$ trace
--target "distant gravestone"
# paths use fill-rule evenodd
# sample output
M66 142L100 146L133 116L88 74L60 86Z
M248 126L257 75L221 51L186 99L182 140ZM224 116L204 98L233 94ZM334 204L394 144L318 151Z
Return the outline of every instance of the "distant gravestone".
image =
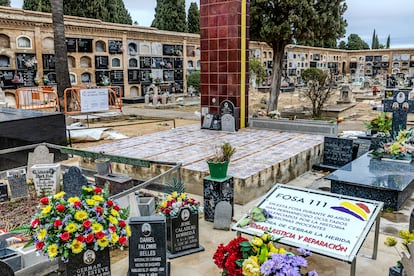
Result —
M64 173L63 178L63 189L65 193L65 199L70 198L68 197L80 196L82 192L82 186L87 186L88 182L86 178L82 173L82 172L79 167L72 166Z
M0 183L0 202L4 202L8 200L8 191L7 184L3 183Z
M33 179L37 196L53 195L60 191L60 164L34 164L30 169L33 176Z
M168 97L166 93L163 93L161 97L162 104L165 105L167 104Z
M235 114L235 108L234 104L230 101L228 100L224 100L220 105L220 115L223 116L225 114L230 114L234 116Z
M342 85L340 91L340 96L338 101L337 102L338 104L345 103L351 103L352 99L352 90L349 85Z
M26 179L26 173L24 169L18 169L20 170L15 170L7 171L7 176L9 184L11 195L10 194L11 200L24 197L29 197L28 187Z
M357 158L366 153L370 150L371 144L371 140L365 139L357 139L354 143L358 145L358 148L356 156Z
M213 228L215 229L224 230L230 230L231 223L232 219L232 207L230 203L225 201L221 201L216 205L214 215L214 224Z
M146 93L144 97L144 102L147 106L150 102L150 98L149 93Z
M205 129L210 129L212 126L214 118L214 114L206 114L203 121L202 128Z
M230 114L225 114L221 116L221 130L230 132L234 132L236 131L235 120L234 116Z
M165 276L170 275L167 265L166 242L166 219L162 216L145 216L143 217L131 217L129 223L132 235L129 240L129 264L128 275L133 276L150 275Z
M27 177L28 179L32 179L33 177L32 173L30 169L33 165L38 164L49 164L53 163L54 159L54 155L53 153L49 153L49 150L47 146L44 145L40 145L35 148L33 153L29 152L28 156L27 169Z

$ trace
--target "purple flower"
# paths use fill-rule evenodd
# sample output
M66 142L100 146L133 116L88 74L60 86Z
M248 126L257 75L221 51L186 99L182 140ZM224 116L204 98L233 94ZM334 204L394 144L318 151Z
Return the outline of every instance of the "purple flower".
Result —
M306 275L311 276L318 276L318 273L314 270L313 270L307 273L309 274Z
M262 264L260 268L261 273L265 276L271 275L274 265L273 260L271 259L267 261Z
M268 218L272 218L272 215L265 209L263 209L263 214Z
M311 251L304 248L299 248L296 250L304 256L307 257L307 256L311 256L312 254L312 252Z
M307 262L303 257L299 256L295 256L291 258L292 260L292 265L294 266L307 267Z

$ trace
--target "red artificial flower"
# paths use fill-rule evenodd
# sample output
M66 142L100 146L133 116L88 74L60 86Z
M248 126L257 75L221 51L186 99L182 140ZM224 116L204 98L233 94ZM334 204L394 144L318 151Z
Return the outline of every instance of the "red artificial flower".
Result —
M86 239L86 243L90 244L91 243L92 243L94 239L94 235L91 233L87 235Z
M107 203L108 206L111 207L114 205L114 204L112 200L108 200Z
M75 207L79 208L83 205L82 204L80 201L76 201L73 203Z
M68 241L70 239L70 235L69 232L65 232L61 234L60 237L62 241Z
M44 205L46 205L50 202L49 201L48 197L44 197L40 199L40 203Z
M244 241L249 241L243 237L237 237L231 241L225 246L222 244L219 245L213 257L214 262L218 268L223 269L226 273L226 275L235 276L242 276L242 268L237 265L236 261L244 258L240 248L240 243Z
M83 243L85 240L84 236L82 235L80 235L76 237L76 240Z
M62 225L62 221L60 219L56 219L54 222L54 227L58 228L58 227Z
M37 250L41 250L43 247L44 246L44 242L43 241L39 241L38 243L37 241L35 245L36 249Z
M99 206L96 206L96 212L100 214L103 214L103 208Z
M40 222L39 218L35 218L31 223L31 227L34 228L36 228L38 226Z
M117 205L116 204L113 208L117 211L120 211L120 207Z
M126 222L122 220L120 222L119 220L119 225L122 229L123 228L126 226Z
M118 242L119 244L124 245L127 243L127 238L125 236L121 236L120 238L119 236Z
M102 191L103 190L99 187L95 187L94 190L95 194L100 194Z
M56 206L56 210L60 212L64 212L65 208L65 206L61 204L60 204Z
M110 231L111 232L113 233L116 232L116 227L112 225L111 225L108 227Z
M90 228L92 224L90 220L85 220L82 225L84 229L85 228L86 229Z
M104 232L100 231L95 234L97 239L101 239L105 236Z

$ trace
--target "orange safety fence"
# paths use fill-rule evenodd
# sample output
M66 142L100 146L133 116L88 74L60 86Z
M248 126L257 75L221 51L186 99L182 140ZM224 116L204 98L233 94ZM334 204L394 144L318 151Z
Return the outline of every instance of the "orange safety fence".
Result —
M52 87L21 87L16 90L15 95L16 104L16 108L20 109L39 110L44 110L49 109L52 111L60 111L59 103L57 94Z
M101 110L98 107L94 109L92 108L93 111L118 110L122 111L122 87L116 86L92 87L94 88L78 86L70 88L64 90L64 113L72 115L90 112L90 110L83 110L81 91L88 90L101 89L108 89L108 100L107 104L102 105L106 107ZM96 98L97 102L93 102L94 99L88 101L93 101L89 104L97 106L97 105L102 104L102 98Z

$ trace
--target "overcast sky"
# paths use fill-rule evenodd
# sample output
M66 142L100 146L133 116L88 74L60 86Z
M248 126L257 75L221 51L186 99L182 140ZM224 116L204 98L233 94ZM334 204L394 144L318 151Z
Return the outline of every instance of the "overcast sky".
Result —
M391 48L398 48L409 47L414 48L414 7L413 0L346 0L348 7L345 16L348 23L347 32L345 39L352 33L357 34L371 46L371 41L374 28L381 44L386 44L387 35L391 36ZM144 26L150 26L153 19L156 0L124 0L124 4L129 11L133 21L138 21L139 25ZM23 0L11 0L11 6L21 8ZM186 0L186 8L187 12L191 2L196 2L199 7L199 0Z

